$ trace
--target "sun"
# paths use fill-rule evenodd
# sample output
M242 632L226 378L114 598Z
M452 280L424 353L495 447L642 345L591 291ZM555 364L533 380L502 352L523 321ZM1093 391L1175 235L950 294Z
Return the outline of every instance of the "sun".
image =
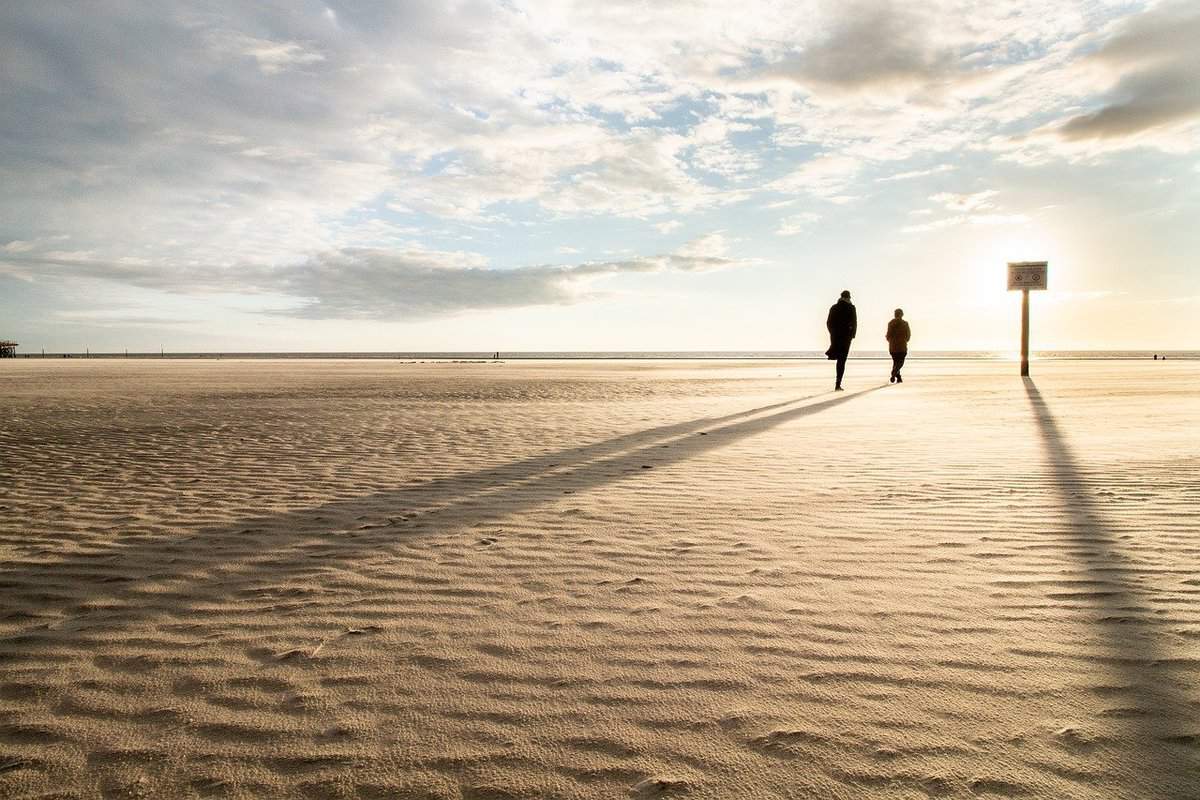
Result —
M989 231L973 239L968 247L965 265L967 275L966 288L969 296L965 299L974 304L996 307L1007 304L1007 261L1050 261L1052 271L1056 255L1061 255L1060 242L1044 228L1035 222L1028 222L1022 225L1003 230Z

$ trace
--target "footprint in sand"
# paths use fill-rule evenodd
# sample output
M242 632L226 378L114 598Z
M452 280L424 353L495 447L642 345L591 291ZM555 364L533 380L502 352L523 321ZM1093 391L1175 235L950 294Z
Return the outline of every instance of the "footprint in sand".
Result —
M631 788L630 793L633 797L650 798L678 796L691 792L692 787L687 781L670 778L654 777L640 781Z
M39 762L32 759L24 758L13 758L0 755L0 774L14 771L22 769L33 769L39 767Z

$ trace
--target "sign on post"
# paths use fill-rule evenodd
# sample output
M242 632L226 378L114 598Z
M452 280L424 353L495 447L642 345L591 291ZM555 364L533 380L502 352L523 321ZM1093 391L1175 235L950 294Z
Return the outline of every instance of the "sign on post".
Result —
M1048 261L1028 261L1026 262L1008 262L1008 290L1022 290L1021 355L1021 377L1029 376L1029 290L1046 290L1048 279Z
M1028 290L1045 290L1047 286L1047 276L1048 262L1042 261L1034 262L1008 262L1008 287L1010 291L1019 289Z

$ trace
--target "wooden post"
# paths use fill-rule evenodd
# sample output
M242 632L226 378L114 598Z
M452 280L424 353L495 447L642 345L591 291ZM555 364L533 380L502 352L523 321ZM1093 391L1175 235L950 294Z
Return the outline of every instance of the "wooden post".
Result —
M1020 372L1021 376L1025 377L1029 376L1029 307L1030 293L1028 288L1022 290L1022 309L1021 332L1021 365Z
M1008 291L1020 289L1022 293L1021 344L1021 353L1020 376L1025 377L1029 376L1029 315L1030 289L1045 290L1047 285L1048 262L1043 261L1035 262L1008 262Z

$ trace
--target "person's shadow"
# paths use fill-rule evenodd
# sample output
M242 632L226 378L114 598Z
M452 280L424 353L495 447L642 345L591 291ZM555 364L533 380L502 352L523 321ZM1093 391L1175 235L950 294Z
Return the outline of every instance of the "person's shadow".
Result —
M1127 753L1135 760L1126 766L1146 784L1158 787L1159 794L1141 794L1137 797L1200 798L1200 762L1194 749L1200 742L1200 726L1196 721L1197 704L1188 698L1186 677L1189 664L1175 661L1163 646L1162 631L1154 618L1154 589L1143 578L1163 579L1139 569L1139 564L1119 547L1117 537L1090 495L1090 484L1056 419L1031 378L1024 377L1025 387L1062 507L1067 515L1067 534L1083 555L1082 565L1100 589L1091 595L1100 608L1094 618L1101 634L1096 641L1106 651L1100 660L1116 675L1134 709L1121 715Z
M703 418L650 429L491 468L282 513L265 514L226 525L203 527L187 535L139 537L49 559L11 561L0 574L0 608L8 609L0 619L25 624L24 632L0 639L0 664L32 662L49 650L74 648L75 639L94 635L83 631L105 630L109 635L156 619L184 617L191 609L228 602L233 595L278 583L281 575L295 577L297 563L309 564L314 573L339 568L353 571L361 555L397 552L415 537L450 529L480 527L575 492L581 492L687 459L783 424L829 410L882 388L887 384L822 400L823 395L800 398L715 418ZM59 589L65 581L73 584L68 592Z

